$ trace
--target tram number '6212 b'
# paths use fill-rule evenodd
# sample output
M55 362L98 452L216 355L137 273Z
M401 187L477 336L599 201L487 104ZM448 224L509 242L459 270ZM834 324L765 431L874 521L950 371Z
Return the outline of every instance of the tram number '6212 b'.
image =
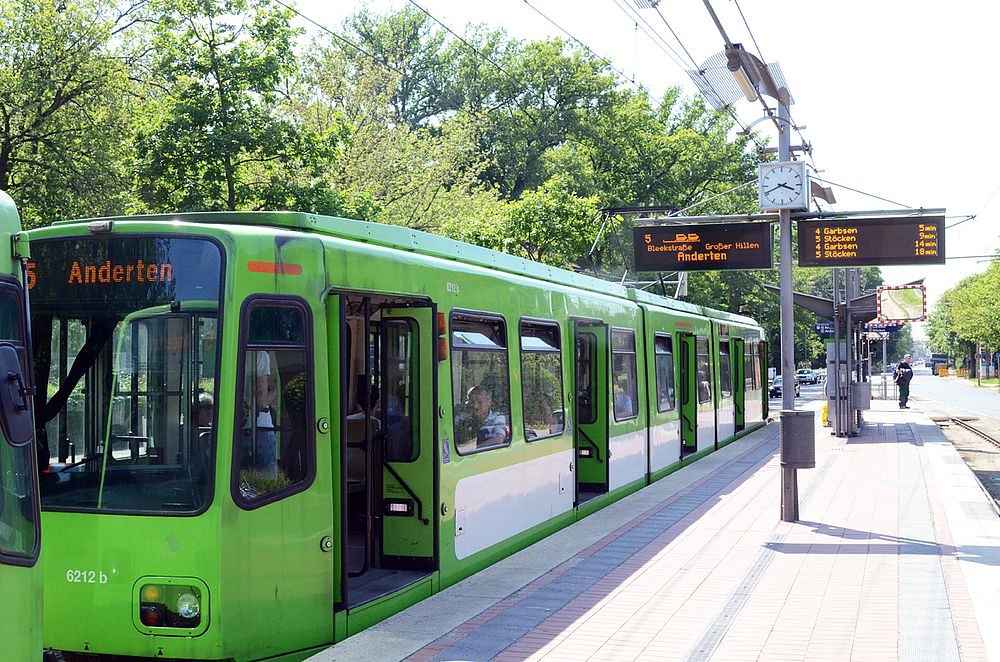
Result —
M97 584L103 585L108 582L108 575L102 571L84 570L75 570L71 569L66 571L66 580L70 583Z

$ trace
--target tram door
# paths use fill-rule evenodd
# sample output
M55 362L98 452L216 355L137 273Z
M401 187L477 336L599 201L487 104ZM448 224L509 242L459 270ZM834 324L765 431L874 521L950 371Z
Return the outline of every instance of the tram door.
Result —
M608 491L610 460L608 450L609 424L609 342L607 325L599 322L577 321L575 327L574 389L576 394L576 408L575 443L578 469L576 491L576 505L581 504Z
M353 295L346 297L343 323L345 348L342 358L342 407L341 462L344 487L342 541L342 601L349 610L388 595L424 577L434 569L434 527L433 506L435 502L434 421L434 391L433 308L425 303Z
M697 450L697 434L698 430L697 415L697 381L695 336L690 334L680 334L680 340L679 383L680 387L681 457L693 453Z
M736 431L744 430L746 425L745 405L746 399L744 350L745 352L744 339L734 337L731 341L731 364L733 387L735 426Z
M434 528L433 505L436 501L434 486L434 389L433 310L429 307L384 310L381 337L384 393L382 398L383 450L382 483L382 562L398 566L414 565L419 568L430 569L434 554Z

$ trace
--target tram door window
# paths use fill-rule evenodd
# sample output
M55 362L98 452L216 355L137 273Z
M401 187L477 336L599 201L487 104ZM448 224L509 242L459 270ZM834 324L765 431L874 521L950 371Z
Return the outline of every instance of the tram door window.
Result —
M696 395L700 390L697 380L695 346L695 336L688 334L680 334L680 364L679 377L680 385L682 456L694 452L697 446L697 410L698 400Z
M745 384L744 339L735 338L731 340L732 358L732 379L735 409L734 414L736 431L745 429L745 398L747 391Z
M696 366L697 394L698 404L712 403L713 391L711 379L711 367L708 338L698 337L696 340Z
M311 323L307 307L297 299L262 299L251 300L244 310L244 343L241 353L241 369L238 374L238 395L234 466L237 500L244 507L254 507L305 489L314 475L313 418L313 383L311 359Z
M755 372L758 385L765 385L764 377L767 373L767 347L768 345L766 341L762 341L757 344L758 351L755 355ZM762 418L766 419L769 414L768 406L769 406L769 388L761 388Z
M608 327L601 323L576 321L574 336L575 355L574 368L574 391L576 395L576 423L574 427L577 459L577 505L608 491L609 477L608 448L610 408L609 395L610 352Z

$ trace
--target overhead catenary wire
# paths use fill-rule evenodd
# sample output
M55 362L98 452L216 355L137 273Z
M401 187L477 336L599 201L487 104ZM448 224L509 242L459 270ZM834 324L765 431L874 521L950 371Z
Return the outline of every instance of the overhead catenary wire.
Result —
M619 75L637 89L644 90L642 86L635 83L634 77L630 77L623 71L614 66L609 58L596 53L590 46L576 37L547 15L536 7L528 0L523 0L524 3L570 39L578 44L589 52L603 64Z
M686 67L683 63L683 58L656 30L643 16L632 7L621 0L611 0L629 19L638 23L641 22L645 27L639 28L650 40L656 46L676 65L683 71Z
M271 0L287 10L292 12L304 20L312 24L333 37L338 41L349 46L366 56L374 62L400 75L406 75L402 71L383 60L370 53L357 44L322 24L303 13L294 7L287 4L282 0Z
M816 180L829 185L835 186L869 197L907 209L916 209L916 207L895 201L870 193L835 182L817 176L812 178Z
M524 86L517 78L494 60L483 53L468 41L459 35L450 27L414 0L406 0L457 39L477 56L490 64L505 76L515 89L520 89ZM511 102L519 96L521 92L516 92L515 94L494 104L493 109L499 108ZM600 139L601 146L620 157L620 150L614 145ZM539 122L531 113L524 111L525 115L534 128L539 129ZM542 88L541 95L544 100L555 103L554 99L550 98L548 90ZM588 47L588 51L596 57L601 57ZM587 45L581 43L586 49Z

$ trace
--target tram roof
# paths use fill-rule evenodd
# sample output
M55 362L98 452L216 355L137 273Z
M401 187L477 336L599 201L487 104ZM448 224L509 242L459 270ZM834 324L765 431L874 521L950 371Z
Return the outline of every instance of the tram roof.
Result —
M631 300L641 303L754 326L757 322L747 317L696 305L624 286L595 277L405 227L292 211L267 212L198 212L55 221L52 226L88 223L94 221L192 223L247 226L301 231L397 249L529 277L544 281Z

